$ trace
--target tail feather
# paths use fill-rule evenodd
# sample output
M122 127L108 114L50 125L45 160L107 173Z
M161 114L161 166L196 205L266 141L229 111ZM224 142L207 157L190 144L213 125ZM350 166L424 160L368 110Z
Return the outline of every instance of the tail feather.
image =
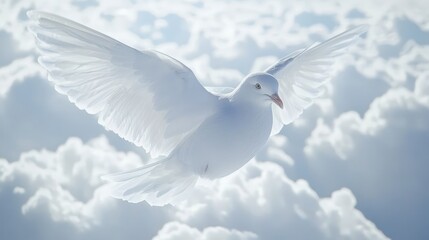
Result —
M170 203L173 204L183 197L184 193L193 186L194 186L198 178L195 174L185 170L173 161L170 159L163 159L151 164L129 171L111 174L102 176L102 179L107 180L111 182L110 191L111 196L120 199L135 203L145 201L154 206L162 206Z
M109 174L101 176L101 179L113 182L122 182L131 179L149 172L155 167L159 165L163 162L168 160L168 158L160 160L149 164L147 164L141 167L127 171Z

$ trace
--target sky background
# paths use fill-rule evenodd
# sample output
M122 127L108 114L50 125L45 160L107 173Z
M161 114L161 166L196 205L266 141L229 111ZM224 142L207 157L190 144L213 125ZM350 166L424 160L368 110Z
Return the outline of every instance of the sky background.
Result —
M163 240L196 239L212 240L219 239L429 239L428 205L429 155L429 2L421 0L363 1L169 1L104 1L98 0L36 1L0 0L0 239L148 239ZM145 203L131 204L107 197L103 192L104 184L99 178L100 174L133 168L148 161L145 152L100 127L95 118L78 109L63 96L57 93L46 79L46 72L37 64L34 39L25 29L27 22L26 11L32 9L43 10L73 19L139 49L155 49L175 57L190 67L204 84L234 86L249 73L262 70L290 52L323 40L358 24L369 24L369 31L335 66L334 76L326 88L326 93L294 123L283 128L252 161L232 175L197 187L191 198L175 207L151 207Z

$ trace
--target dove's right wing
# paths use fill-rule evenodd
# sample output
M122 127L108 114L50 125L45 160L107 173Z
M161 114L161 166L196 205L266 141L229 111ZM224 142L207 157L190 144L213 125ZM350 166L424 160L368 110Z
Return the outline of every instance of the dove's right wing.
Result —
M182 139L199 126L202 121L212 112L217 98L204 89L190 69L178 61L164 54L153 51L139 51L94 30L77 23L55 15L31 10L28 15L32 22L28 29L36 36L38 48L41 52L40 63L49 72L49 80L53 82L57 91L65 95L79 108L98 116L98 122L106 128L138 146L142 147L154 157L161 155L168 155Z

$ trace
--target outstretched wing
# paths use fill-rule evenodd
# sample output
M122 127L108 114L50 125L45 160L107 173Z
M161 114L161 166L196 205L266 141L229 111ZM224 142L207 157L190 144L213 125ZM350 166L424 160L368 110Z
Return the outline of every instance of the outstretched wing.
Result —
M55 15L37 11L31 11L27 14L32 21L29 28L36 38L41 54L38 61L49 72L49 80L53 82L57 91L65 95L79 108L98 116L98 122L106 128L138 146L142 147L154 157L161 155L168 155L181 140L196 128L212 111L217 98L205 90L190 69L178 61L164 54L154 51L139 51L94 30L77 23Z
M320 96L323 92L323 85L331 78L331 69L336 57L344 53L349 45L355 42L359 35L367 31L367 26L360 26L344 32L324 42L312 46L306 49L298 51L280 60L275 64L269 67L266 72L276 77L279 82L279 94L285 104L283 109L273 107L273 117L274 121L273 126L272 135L276 134L281 130L282 126L290 123L300 116L304 110L313 103L313 99Z

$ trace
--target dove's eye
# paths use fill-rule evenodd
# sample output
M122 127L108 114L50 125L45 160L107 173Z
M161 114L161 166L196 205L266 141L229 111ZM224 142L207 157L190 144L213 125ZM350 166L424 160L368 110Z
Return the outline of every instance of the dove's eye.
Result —
M261 85L258 83L256 83L255 86L256 89L261 89Z

